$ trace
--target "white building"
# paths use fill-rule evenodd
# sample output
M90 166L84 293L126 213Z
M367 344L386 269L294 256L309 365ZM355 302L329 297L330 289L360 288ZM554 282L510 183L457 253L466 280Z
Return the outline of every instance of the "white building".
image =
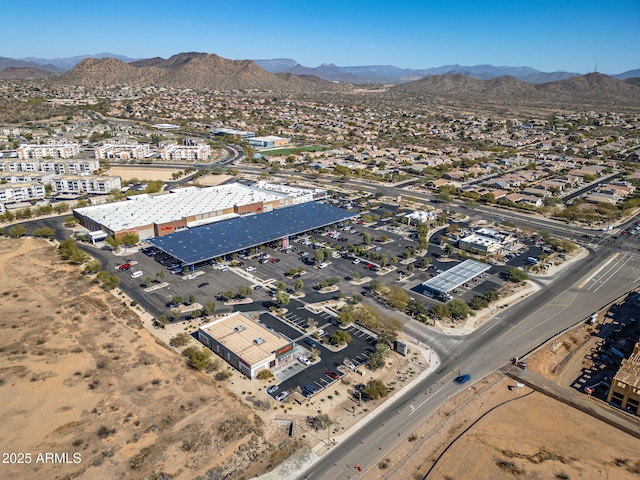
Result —
M147 157L151 152L149 144L106 144L95 148L95 157L98 159L116 159L120 160L143 159Z
M189 161L204 160L209 158L211 154L211 149L209 145L167 145L162 151L162 158L165 160L187 160Z
M63 175L58 177L53 178L51 182L54 191L58 193L77 193L100 194L109 194L113 189L121 190L121 182L120 177L114 176L105 176L85 175L81 176L75 175Z
M0 185L0 204L26 201L45 198L46 192L43 184L33 183L20 183L18 184L10 184Z
M40 162L40 171L45 172L53 172L57 174L88 174L100 169L100 165L98 159L75 159L73 160L62 160L52 161L44 160Z
M79 153L79 146L77 143L67 144L60 143L60 144L51 143L42 145L32 144L23 144L17 149L18 157L21 159L32 159L55 158L69 158L77 156Z

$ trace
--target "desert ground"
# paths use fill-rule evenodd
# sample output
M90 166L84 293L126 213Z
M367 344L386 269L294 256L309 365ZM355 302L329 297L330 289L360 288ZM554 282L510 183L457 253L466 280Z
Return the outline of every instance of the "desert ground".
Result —
M172 174L181 170L180 169L149 167L129 167L119 166L110 168L106 173L106 175L119 176L124 182L135 178L141 180L157 180L168 181L172 180Z
M255 456L264 452L263 423L249 407L209 377L187 368L183 359L157 341L143 328L138 316L123 299L103 290L80 272L79 267L70 265L60 259L53 244L42 240L24 239L0 239L0 268L4 273L0 280L0 390L3 401L0 410L3 434L0 439L1 451L19 454L0 464L0 477L16 479L31 478L144 478L163 472L173 478L194 478L207 472L235 471L239 476ZM68 460L58 456L58 461L43 463L47 453L68 454Z
M369 402L358 408L348 392L356 384L370 379L353 373L329 392L303 404L293 400L277 405L264 391L273 381L250 381L222 361L218 371L229 371L229 379L216 381L216 371L204 374L190 369L178 349L168 346L172 336L181 331L193 331L197 326L196 321L170 325L165 329L154 329L152 319L116 290L106 292L92 277L81 274L82 268L62 260L54 243L38 239L0 239L0 299L0 390L3 401L0 410L3 433L0 439L1 452L15 453L10 463L0 464L0 478L76 478L89 479L120 478L250 478L265 472L302 446L312 447L323 444L328 431L317 431L308 420L319 413L327 413L336 421L330 435L341 435L381 402ZM397 388L409 382L427 367L423 353L415 351L409 358L392 358L380 379ZM295 438L288 438L288 421L296 424ZM53 460L45 461L47 454L58 454Z

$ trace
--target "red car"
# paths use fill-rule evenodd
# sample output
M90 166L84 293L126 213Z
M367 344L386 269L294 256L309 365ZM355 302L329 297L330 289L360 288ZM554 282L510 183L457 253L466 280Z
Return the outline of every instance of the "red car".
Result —
M332 371L327 371L326 374L327 375L333 379L338 379L340 378L338 374Z
M121 265L118 267L119 270L124 271L129 270L131 268L131 264L130 263L126 263Z
M281 260L277 258L270 258L269 261L271 263L277 263Z

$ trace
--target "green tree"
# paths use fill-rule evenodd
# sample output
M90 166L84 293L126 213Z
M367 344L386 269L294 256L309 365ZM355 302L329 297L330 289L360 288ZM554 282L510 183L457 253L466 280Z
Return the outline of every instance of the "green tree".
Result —
M410 298L405 290L398 286L391 286L388 292L385 296L386 301L392 306L400 310L404 310L409 302Z
M99 272L101 268L101 262L95 259L90 261L86 264L84 269L84 273L91 274L95 274Z
M315 255L314 254L316 264L318 264L324 261L325 258L324 253L322 250L316 250Z
M389 392L389 390L384 383L379 380L375 379L370 379L367 383L365 387L362 392L367 399L372 400L385 397Z
M116 288L120 284L120 279L116 276L105 270L101 270L97 275L98 280L102 282L105 288L110 289Z
M138 233L128 232L122 236L121 240L123 245L126 246L132 246L137 245L140 241Z
M484 297L489 303L493 303L499 299L499 295L497 291L492 289L489 290L488 290L484 293Z
M294 289L299 292L300 291L302 291L304 287L304 284L302 280L299 279L295 281L294 285Z
M171 342L173 346L180 347L185 346L190 343L191 338L192 338L188 333L184 332L180 332L173 338Z
M320 430L324 430L330 427L333 423L328 414L320 413L322 414L319 414L313 418L313 422L316 429Z
M174 295L171 299L171 303L176 305L180 305L184 303L184 299L183 296L179 295Z
M284 282L280 281L277 281L275 285L277 291L284 290L286 290L286 285Z
M352 306L344 306L340 311L338 315L338 321L340 325L345 326L355 322L355 317Z
M160 327L163 328L168 324L168 319L166 315L162 314L157 318L157 322Z
M165 278L165 276L164 271L161 270L156 273L156 279L160 280L164 280Z
M339 329L331 336L331 343L335 345L338 345L343 343L348 344L352 341L352 337L347 331Z
M113 236L108 236L104 241L106 244L116 250L120 247L121 243L121 241Z
M33 236L38 237L53 238L55 235L55 230L49 227L40 227L42 228L38 228L33 231Z
M451 318L452 313L448 305L446 304L437 304L439 305L435 305L432 309L432 313L437 317L441 319L446 318Z
M524 282L525 281L529 278L527 273L523 271L516 267L512 267L508 269L508 276L510 281L516 283Z
M474 310L480 310L488 306L488 301L484 298L480 296L474 296L471 300L469 306Z
M253 290L250 286L244 285L240 287L239 286L238 293L241 297L245 298L251 295L253 291Z
M285 306L289 304L290 300L290 296L286 291L280 290L279 289L276 293L276 300L280 305Z
M452 316L457 319L464 319L468 317L472 312L472 311L468 304L461 299L453 299L447 303L450 309Z
M212 365L212 352L205 348L201 348L203 349L198 349L189 355L189 365L196 369L201 371L210 369Z
M7 232L10 237L18 238L24 236L26 233L26 228L22 225L16 225L11 227L10 227Z
M204 305L203 309L206 316L212 316L216 309L216 305L215 301L211 300Z

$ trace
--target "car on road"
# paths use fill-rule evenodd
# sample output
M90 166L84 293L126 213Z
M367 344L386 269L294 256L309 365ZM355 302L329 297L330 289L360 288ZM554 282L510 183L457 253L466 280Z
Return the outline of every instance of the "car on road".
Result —
M331 371L327 371L326 374L328 376L332 378L333 379L338 379L341 377L335 372Z
M460 383L458 384L463 384L467 382L471 379L471 375L467 374L462 374L455 378L455 382Z
M304 390L308 391L311 395L318 393L318 389L312 385L309 384L304 387Z
M276 401L282 402L288 395L288 392L284 391L282 392L281 392L274 397Z
M248 268L247 266L245 270L248 272L252 272L256 270L256 267L250 266Z
M272 394L279 390L279 385L273 385L267 388L267 392L268 394Z
M306 357L305 356L301 356L297 359L302 363L307 366L311 365L311 361Z
M209 282L204 282L200 284L199 283L198 288L202 288L208 286L209 284Z

